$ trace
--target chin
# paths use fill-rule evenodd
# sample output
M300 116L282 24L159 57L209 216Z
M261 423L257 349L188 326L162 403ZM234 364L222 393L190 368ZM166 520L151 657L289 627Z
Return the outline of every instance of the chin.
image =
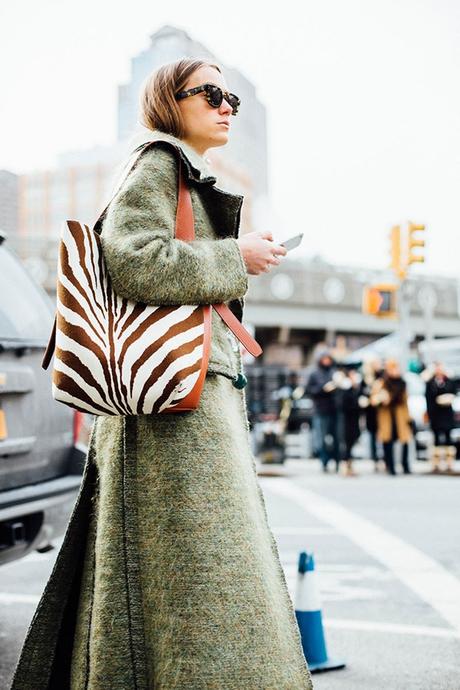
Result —
M229 132L221 132L223 133L216 134L216 136L211 139L210 142L209 146L210 148L215 147L222 146L228 143L229 136Z

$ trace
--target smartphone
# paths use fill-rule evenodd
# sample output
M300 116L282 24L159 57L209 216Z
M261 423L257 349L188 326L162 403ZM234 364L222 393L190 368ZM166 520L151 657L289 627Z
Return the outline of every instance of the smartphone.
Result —
M302 240L303 236L304 233L300 233L284 241L279 243L280 245L285 247L288 251L298 246Z

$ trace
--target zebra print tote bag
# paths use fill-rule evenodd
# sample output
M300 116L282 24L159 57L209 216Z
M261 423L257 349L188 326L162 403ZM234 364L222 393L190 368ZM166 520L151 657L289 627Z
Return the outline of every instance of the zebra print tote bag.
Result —
M52 392L54 399L78 410L99 415L132 415L189 411L198 407L209 361L211 338L211 307L215 308L233 332L251 353L258 356L263 350L225 304L205 305L154 306L131 301L117 295L113 290L103 255L98 228L107 211L108 205L92 229L79 221L69 220L64 223L59 247L56 319L42 365L46 370L54 352L52 379ZM187 241L195 238L193 212L190 193L184 178L181 159L179 154L179 184L175 237ZM156 142L149 142L142 149L128 173L132 171L144 151Z

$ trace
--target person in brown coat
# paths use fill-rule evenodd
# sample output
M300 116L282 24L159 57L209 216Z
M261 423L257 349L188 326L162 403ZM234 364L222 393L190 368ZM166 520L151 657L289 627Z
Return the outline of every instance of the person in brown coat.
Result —
M387 472L392 475L396 474L394 459L394 444L397 440L402 446L401 462L404 474L410 474L408 454L409 450L408 445L412 438L411 421L408 406L406 383L402 377L399 363L394 359L388 359L385 364L383 377L375 381L371 392L370 403L377 408L377 437L383 446L385 463Z

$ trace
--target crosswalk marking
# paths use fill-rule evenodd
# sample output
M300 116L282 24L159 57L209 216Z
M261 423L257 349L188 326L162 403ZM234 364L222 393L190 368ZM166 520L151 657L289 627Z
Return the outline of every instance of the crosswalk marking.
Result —
M287 478L272 478L268 480L259 480L263 489L292 501L317 519L335 528L395 574L403 583L422 599L430 605L454 628L456 632L460 632L460 581L440 564L420 550L367 519L360 516L333 500L325 498L317 493L298 486Z
M406 625L373 621L354 620L344 619L335 619L325 618L323 621L325 626L329 628L362 631L390 633L408 635L440 637L441 638L453 638L460 639L460 632L450 629L432 626L422 626Z
M38 604L40 597L39 595L35 595L19 593L9 592L0 592L0 604L8 605L11 604Z
M337 530L330 527L315 527L291 526L285 527L279 526L281 527L272 527L271 530L274 534L283 535L319 535L319 536L332 534L337 534Z

